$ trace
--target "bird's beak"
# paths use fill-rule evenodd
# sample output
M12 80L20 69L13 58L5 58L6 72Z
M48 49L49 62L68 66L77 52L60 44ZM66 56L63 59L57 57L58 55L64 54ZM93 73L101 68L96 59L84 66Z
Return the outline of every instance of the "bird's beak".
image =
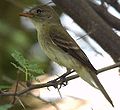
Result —
M19 16L22 16L31 18L35 15L33 13L27 12L22 12L24 13L19 13Z

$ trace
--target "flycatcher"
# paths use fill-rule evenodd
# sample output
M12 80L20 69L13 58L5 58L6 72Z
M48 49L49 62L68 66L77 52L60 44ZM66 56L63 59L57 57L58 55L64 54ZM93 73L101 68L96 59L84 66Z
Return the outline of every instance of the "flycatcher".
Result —
M97 72L95 68L93 67L88 58L78 45L67 32L63 27L60 22L59 17L53 8L50 7L46 5L39 5L41 6L36 6L31 9L27 12L24 12L19 15L30 18L31 22L32 21L36 28L38 36L38 40L41 47L47 56L53 61L65 67L70 69L74 69L79 75L81 78L92 86L99 89L103 94L106 98L111 104L113 106L112 100L111 99L100 82L96 75Z

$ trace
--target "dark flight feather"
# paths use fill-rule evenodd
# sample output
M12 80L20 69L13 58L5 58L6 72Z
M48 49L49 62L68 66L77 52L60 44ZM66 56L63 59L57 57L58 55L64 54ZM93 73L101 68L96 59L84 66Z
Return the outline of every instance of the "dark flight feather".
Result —
M95 71L95 74L97 72L90 62L88 58L85 53L81 50L77 43L72 39L66 31L63 31L64 33L59 32L59 29L58 29L54 27L53 26L51 30L50 28L50 33L49 33L53 42L60 48L70 55L77 59L81 63L85 66L86 66L92 70L93 71ZM67 35L66 36L66 37L63 36Z

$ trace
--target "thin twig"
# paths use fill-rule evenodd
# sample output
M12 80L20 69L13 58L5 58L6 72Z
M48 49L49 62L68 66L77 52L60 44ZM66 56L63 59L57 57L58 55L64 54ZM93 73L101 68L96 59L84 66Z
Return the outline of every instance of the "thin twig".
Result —
M62 84L63 80L59 80L62 78L64 77L62 76L66 77L66 82L74 79L79 77L79 75L77 74L69 76L66 76L69 75L71 73L75 72L73 69L70 73L66 73L68 74L66 75L64 74L57 78L53 80L46 83L40 84L38 84L32 85L28 87L23 90L19 91L15 93L11 92L3 92L3 90L0 94L0 96L19 96L32 90L35 89L46 87L48 87L52 86L56 88L58 87L58 85ZM120 66L120 62L117 63L106 67L105 67L101 69L99 69L97 74L108 70L113 69Z
M19 82L19 75L20 75L18 70L17 75L17 80L15 88L14 94L16 94ZM16 99L16 96L14 95L12 104L14 104Z

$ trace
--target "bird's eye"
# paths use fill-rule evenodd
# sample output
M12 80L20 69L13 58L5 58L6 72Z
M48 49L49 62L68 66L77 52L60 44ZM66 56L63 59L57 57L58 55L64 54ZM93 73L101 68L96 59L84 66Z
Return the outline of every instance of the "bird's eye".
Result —
M43 12L43 10L39 9L36 10L37 14L39 14Z

